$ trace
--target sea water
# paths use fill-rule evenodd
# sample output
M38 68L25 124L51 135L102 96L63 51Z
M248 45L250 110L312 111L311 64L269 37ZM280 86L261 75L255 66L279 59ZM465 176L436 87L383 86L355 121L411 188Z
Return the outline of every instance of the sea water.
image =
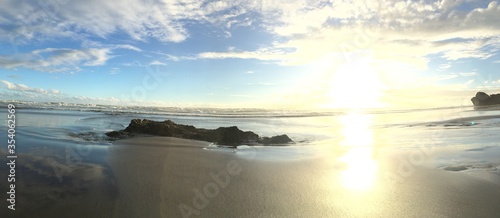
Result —
M58 158L65 161L61 164L84 163L100 164L106 167L107 149L115 145L105 136L105 132L125 129L132 119L171 120L179 124L186 124L201 128L213 129L226 126L238 126L241 130L254 132L262 136L270 136L286 134L295 142L289 146L261 146L251 147L253 152L257 151L257 158L274 161L308 158L335 152L337 148L366 148L384 150L400 150L420 148L441 150L452 149L452 153L444 153L433 160L430 167L454 170L485 170L498 173L500 161L500 111L497 107L478 110L471 107L459 107L405 110L351 110L307 111L252 109L175 108L135 107L54 103L16 102L16 151L22 160L23 155ZM7 102L2 102L3 109L0 113L0 136L1 150L3 154L7 152ZM234 152L243 157L250 147L243 145L236 149L222 148L211 145L204 149L208 152L215 152L219 151Z

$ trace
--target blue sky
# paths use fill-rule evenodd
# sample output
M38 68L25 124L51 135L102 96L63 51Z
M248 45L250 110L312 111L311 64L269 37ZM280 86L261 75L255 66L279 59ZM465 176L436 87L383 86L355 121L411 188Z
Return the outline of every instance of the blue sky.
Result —
M50 101L101 104L133 105L235 107L310 108L363 107L423 107L467 105L475 91L500 92L500 7L497 1L467 0L409 1L395 3L389 0L367 1L296 1L274 0L204 1L187 0L167 1L155 0L97 1L54 0L50 1L0 0L0 92L5 100Z

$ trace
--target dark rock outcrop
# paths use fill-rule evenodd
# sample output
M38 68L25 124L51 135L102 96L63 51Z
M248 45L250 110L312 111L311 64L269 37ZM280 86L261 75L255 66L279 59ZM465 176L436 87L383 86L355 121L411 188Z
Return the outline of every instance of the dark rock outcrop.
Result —
M475 97L471 98L471 100L475 107L476 106L483 106L496 105L500 105L500 94L495 94L489 95L483 92L477 92Z
M261 143L265 145L270 144L286 144L292 142L292 141L285 133L284 135L280 135L271 137L263 137L260 142Z
M251 145L260 143L265 145L278 144L285 144L293 142L287 135L282 135L270 137L264 137L262 138L256 134L250 131L242 131L235 126L227 127L220 127L216 129L207 129L197 128L191 125L187 125L177 124L170 120L162 121L155 121L144 119L133 119L128 126L123 130L109 132L105 134L112 139L119 139L131 137L142 134L147 135L165 136L189 139L199 140L211 142L221 145L238 146L236 145L246 144Z

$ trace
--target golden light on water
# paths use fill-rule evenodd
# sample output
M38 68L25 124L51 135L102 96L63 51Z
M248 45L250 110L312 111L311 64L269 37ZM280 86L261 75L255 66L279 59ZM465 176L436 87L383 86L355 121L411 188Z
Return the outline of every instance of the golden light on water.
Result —
M343 127L341 131L343 138L341 145L348 149L347 153L339 158L338 160L346 164L347 168L341 173L341 184L348 189L360 191L367 190L374 186L378 169L378 162L373 158L374 140L373 131L370 127L371 123L371 115L352 113L339 118Z

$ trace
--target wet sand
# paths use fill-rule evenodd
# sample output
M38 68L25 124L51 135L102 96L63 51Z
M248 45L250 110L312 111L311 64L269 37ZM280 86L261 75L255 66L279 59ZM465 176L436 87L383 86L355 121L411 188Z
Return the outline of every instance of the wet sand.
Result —
M5 204L0 210L0 214L8 214L14 217L216 217L497 217L500 213L500 177L483 170L453 171L434 166L418 159L415 150L387 148L374 149L369 152L363 148L351 148L339 146L326 146L312 150L305 147L294 146L289 149L285 147L270 151L263 147L257 148L206 150L207 142L164 137L142 137L117 141L105 150L94 151L93 155L101 155L105 161L93 163L83 162L75 165L59 180L53 173L53 163L64 166L64 157L25 155L20 159L15 214L7 210ZM483 160L498 158L497 148L484 147L480 149L437 149L424 159L431 163L443 156L454 158L451 153L459 155L483 155ZM273 161L270 155L277 155L287 153L288 157ZM470 168L469 164L455 165L449 169ZM359 156L349 159L352 151L357 151ZM0 181L0 186L5 187L5 181Z
M112 217L115 201L118 197L118 193L112 173L105 163L97 164L84 161L77 161L73 159L70 162L63 156L53 154L49 155L37 154L20 154L16 160L15 203L15 211L7 208L7 201L4 199L0 209L0 217L76 217ZM6 192L8 187L7 179L1 179L0 185ZM0 171L0 177L7 178L8 169L2 168ZM0 162L7 162L4 155L0 150ZM102 156L104 152L95 150L92 154L98 156ZM8 194L4 194L6 199Z
M484 180L465 174L437 169L423 165L411 166L411 170L402 168L397 155L385 156L381 154L377 156L376 167L363 166L348 174L350 166L337 158L345 154L337 151L327 152L320 156L284 161L273 161L258 159L260 149L250 149L235 152L204 150L208 143L190 140L162 137L144 137L117 141L110 149L109 164L112 170L118 193L111 212L114 217L497 217L500 213L500 183Z

